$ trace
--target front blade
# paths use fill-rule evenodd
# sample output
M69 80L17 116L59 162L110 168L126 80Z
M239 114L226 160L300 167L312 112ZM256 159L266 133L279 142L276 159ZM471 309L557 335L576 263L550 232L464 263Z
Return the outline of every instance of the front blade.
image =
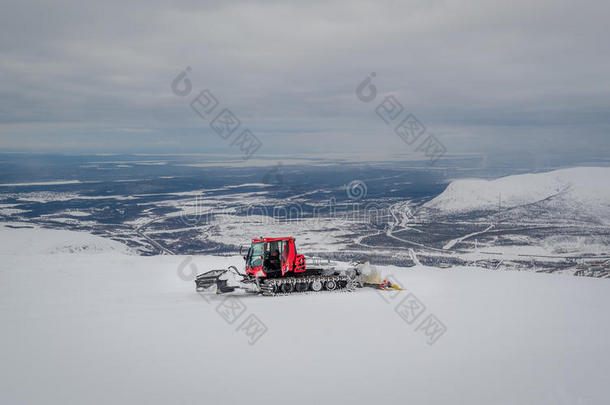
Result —
M202 291L207 289L216 284L217 279L220 275L225 273L228 270L212 270L205 273L198 275L195 280L196 286L197 291Z

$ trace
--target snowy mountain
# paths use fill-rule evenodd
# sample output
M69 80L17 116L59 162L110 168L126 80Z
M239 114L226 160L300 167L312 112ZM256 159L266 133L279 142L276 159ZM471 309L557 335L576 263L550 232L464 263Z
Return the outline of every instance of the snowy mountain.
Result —
M352 293L320 293L271 298L253 295L223 296L195 293L190 273L243 264L241 257L195 256L136 256L99 237L66 231L0 228L0 282L0 359L0 400L8 404L42 403L133 404L203 403L232 404L247 401L255 403L322 403L372 404L381 402L425 404L604 404L609 393L605 380L610 373L608 309L610 302L610 281L523 272L487 271L467 266L444 270L420 266L409 268L386 266L380 270L407 289L390 293L365 288ZM250 335L243 325L252 315L264 324L263 335ZM425 325L432 314L446 327L440 336ZM415 314L408 311L415 298L421 305ZM227 317L229 306L238 309L236 317ZM92 255L82 246L95 246L98 254Z
M437 209L445 213L461 213L471 211L498 210L499 204L503 210L530 205L543 205L550 210L563 214L578 213L605 222L610 221L610 168L594 167L577 167L579 168L562 169L544 173L517 175L509 176L493 180L469 179L453 181L444 192L424 205L427 208Z

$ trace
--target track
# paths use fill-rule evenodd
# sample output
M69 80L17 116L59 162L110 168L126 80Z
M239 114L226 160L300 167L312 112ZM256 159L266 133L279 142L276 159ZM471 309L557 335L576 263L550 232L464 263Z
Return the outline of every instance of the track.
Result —
M261 293L265 296L286 295L293 293L297 293L327 291L339 291L343 290L350 291L354 290L359 284L359 280L347 276L335 275L330 276L317 276L295 277L289 277L265 280L260 286Z

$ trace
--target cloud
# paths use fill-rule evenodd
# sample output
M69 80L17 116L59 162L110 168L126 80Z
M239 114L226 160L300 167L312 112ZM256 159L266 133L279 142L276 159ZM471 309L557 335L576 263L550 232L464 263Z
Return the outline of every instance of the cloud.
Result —
M578 150L585 154L609 150L607 137L610 126L610 53L606 20L610 7L605 1L526 1L500 2L478 1L417 1L245 2L162 2L152 1L87 3L79 1L35 2L21 1L5 4L0 19L0 148L22 149L127 150L230 150L169 86L174 77L187 66L193 67L190 77L196 90L208 89L269 147L276 146L279 152L299 150L316 153L330 147L345 150L410 150L373 112L374 106L361 103L353 91L369 72L377 72L375 83L381 96L392 94L452 151L479 153L502 150Z

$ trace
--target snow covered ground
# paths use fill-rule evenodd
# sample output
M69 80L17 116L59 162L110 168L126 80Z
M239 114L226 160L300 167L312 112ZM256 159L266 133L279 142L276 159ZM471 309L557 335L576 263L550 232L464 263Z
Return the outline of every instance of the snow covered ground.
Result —
M555 205L576 210L584 211L590 214L597 214L600 220L606 222L610 216L610 190L607 186L610 175L610 168L604 167L577 167L543 173L516 175L504 177L495 180L465 179L453 181L443 193L428 202L423 206L430 208L438 209L445 212L460 212L478 210L497 210L500 203L503 208L511 208L553 199L557 201Z
M279 297L198 295L188 277L190 272L242 264L239 257L136 256L119 244L85 234L54 230L0 228L0 402L4 404L136 404L332 403L493 404L607 404L610 393L606 380L610 372L610 315L610 280L521 272L493 272L472 268L436 269L419 266L412 268L384 267L384 273L393 275L407 290L396 294L365 289L352 293L316 294ZM447 328L429 328L431 314ZM404 303L425 305L416 311L405 311ZM263 322L252 329L251 320Z

